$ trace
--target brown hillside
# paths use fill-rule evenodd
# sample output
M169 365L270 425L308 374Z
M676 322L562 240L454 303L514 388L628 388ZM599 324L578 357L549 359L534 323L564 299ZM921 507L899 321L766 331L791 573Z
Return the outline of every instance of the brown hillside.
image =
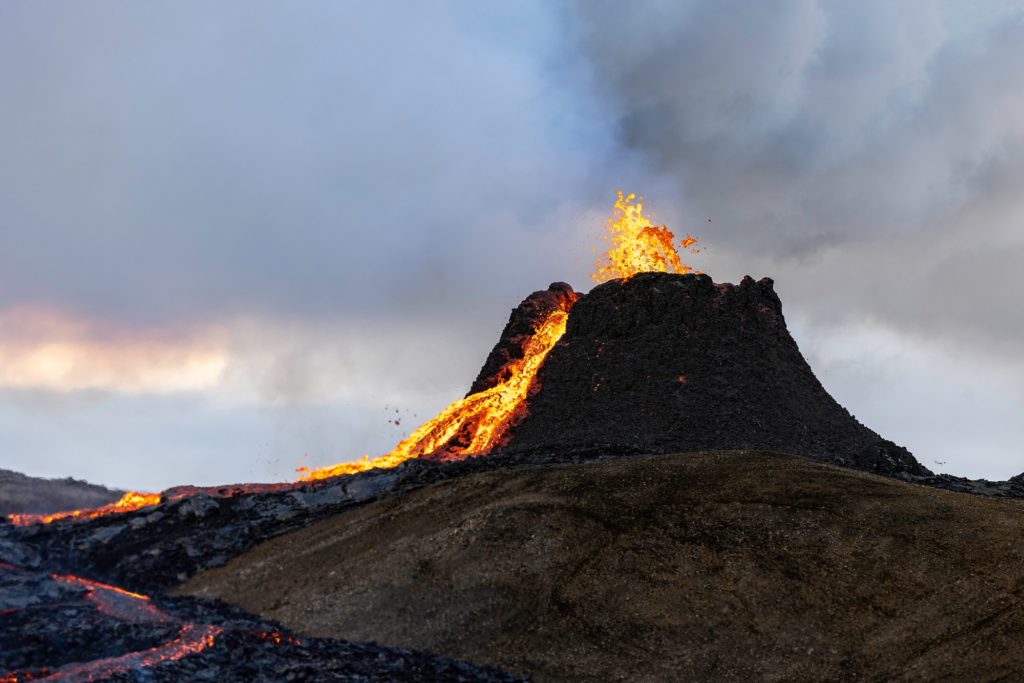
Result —
M604 680L1024 679L1024 505L1017 501L1000 501L920 487L795 457L743 451L619 460L587 465L482 473L373 503L265 543L218 569L199 574L181 589L184 593L220 597L305 633L417 648L493 665L540 680Z
M65 510L100 506L116 501L125 492L69 478L59 479L46 479L28 476L14 471L0 469L0 516L15 513L47 514Z

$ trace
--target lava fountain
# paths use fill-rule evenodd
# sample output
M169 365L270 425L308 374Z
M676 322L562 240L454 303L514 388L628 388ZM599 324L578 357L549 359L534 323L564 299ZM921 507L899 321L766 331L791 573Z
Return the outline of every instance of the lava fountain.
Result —
M644 215L642 199L633 194L624 195L618 190L612 216L607 223L607 229L604 239L609 245L607 250L598 260L592 279L600 283L613 279L627 278L642 272L665 272L683 274L694 272L691 267L682 263L674 241L676 236L664 225L656 226ZM699 251L695 246L698 239L688 234L681 241L681 248L695 255Z

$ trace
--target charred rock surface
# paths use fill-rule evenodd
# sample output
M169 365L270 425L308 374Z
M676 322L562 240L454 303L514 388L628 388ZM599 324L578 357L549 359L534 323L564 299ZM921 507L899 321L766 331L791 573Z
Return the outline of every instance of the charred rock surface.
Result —
M569 311L580 296L566 282L551 283L548 289L534 292L512 310L509 320L501 334L497 343L488 356L478 376L472 385L468 395L491 388L508 379L507 369L511 363L524 357L524 349L530 338L540 325L553 311L562 310Z
M715 284L709 276L648 273L602 284L578 300L571 310L566 333L547 357L528 402L527 415L510 433L504 449L509 452L567 452L588 450L659 453L734 448L758 448L803 455L887 475L901 474L923 476L932 474L909 453L861 424L825 391L790 336L771 280L745 278L739 285ZM477 383L487 377L487 365Z
M922 477L900 477L906 481L951 491L988 497L1003 498L1024 499L1024 479L1018 476L1006 481L993 481L982 479L975 480L948 474L936 474Z
M559 467L628 456L620 451L613 454L592 451L573 453L508 453L457 462L441 463L413 460L390 470L377 470L324 481L292 491L215 497L206 493L132 512L81 520L64 520L44 525L14 526L0 521L0 561L35 570L72 573L141 592L161 591L179 584L202 570L219 566L267 539L304 527L322 519L381 498L397 496L432 484L486 471ZM1024 481L992 482L945 475L916 476L901 474L893 478L938 488L996 498L1024 498Z
M164 597L157 601L78 579L25 571L7 565L0 569L0 680L20 681L49 676L46 680L83 681L465 681L500 682L518 680L497 671L430 654L326 638L300 638L282 626L215 601Z
M414 459L388 470L376 470L296 486L292 489L245 494L239 486L199 490L189 497L170 500L137 511L83 519L65 519L46 524L14 526L0 516L0 561L33 570L71 573L139 592L160 591L176 585L201 570L222 565L234 557L266 539L301 528L323 518L383 497L395 496L432 484L478 472L509 468L527 468L580 463L601 457L597 455L546 454L506 454L445 463Z

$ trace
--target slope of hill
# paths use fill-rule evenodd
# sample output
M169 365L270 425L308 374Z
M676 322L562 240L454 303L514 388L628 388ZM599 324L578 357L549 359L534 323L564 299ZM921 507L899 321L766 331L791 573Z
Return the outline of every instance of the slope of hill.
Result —
M125 492L70 478L56 479L48 479L32 477L13 471L0 469L0 515L19 513L46 514L64 510L101 506L116 500Z
M180 589L185 594L219 597L305 633L422 649L492 665L539 680L868 679L998 678L1024 670L1024 504L926 488L799 458L750 450L625 459L583 465L480 473L369 504L264 543L222 567L199 574Z

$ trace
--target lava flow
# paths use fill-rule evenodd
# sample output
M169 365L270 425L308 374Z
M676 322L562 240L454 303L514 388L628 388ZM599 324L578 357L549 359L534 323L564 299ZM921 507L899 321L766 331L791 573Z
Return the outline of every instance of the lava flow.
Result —
M87 519L116 513L133 511L141 508L155 505L161 502L161 494L145 493L130 491L114 502L97 508L80 509L49 514L9 514L9 519L12 524L22 526L35 523L49 523L57 520L70 518L79 519Z
M184 624L175 639L146 650L64 667L49 675L37 680L44 681L59 681L67 683L105 679L119 673L151 667L159 663L175 661L189 655L201 652L214 644L216 638L222 631L220 627L204 625Z
M568 317L568 310L555 309L539 325L525 346L523 358L514 361L507 367L509 378L491 388L470 395L451 404L437 416L421 426L386 455L373 459L366 457L358 461L338 464L317 469L299 468L303 481L323 479L345 474L351 474L374 468L393 467L411 458L431 455L438 460L456 460L488 452L499 444L524 404L532 382L548 353L564 333Z
M98 612L121 623L140 623L171 624L179 626L176 637L164 643L151 648L87 662L69 664L47 672L41 677L14 671L0 677L0 681L38 680L71 682L105 679L118 673L149 667L161 662L175 661L189 655L201 652L214 644L216 637L224 630L217 626L184 622L154 605L149 597L106 584L71 575L51 574L48 579L67 586L85 590L84 596ZM13 566L2 563L0 569L11 572L23 571Z
M434 418L421 426L386 455L312 469L299 467L299 484L381 468L393 467L411 458L428 457L437 460L455 460L484 454L500 446L508 431L524 413L526 399L536 376L547 355L565 332L569 305L552 311L535 325L521 358L511 361L505 369L506 379L497 385L455 401ZM592 278L600 282L651 271L682 273L693 272L690 267L682 263L674 241L675 235L664 226L655 226L643 213L643 205L634 194L625 195L619 190L604 238L610 247L599 260ZM66 518L85 519L121 512L126 512L157 504L162 500L160 494L129 492L116 502L102 507L42 515L20 514L9 516L13 525L47 523ZM201 490L222 496L281 489L289 484L236 485L229 490L183 487L179 494L165 494L165 500L188 496L187 490ZM696 239L688 234L679 244L694 254Z

